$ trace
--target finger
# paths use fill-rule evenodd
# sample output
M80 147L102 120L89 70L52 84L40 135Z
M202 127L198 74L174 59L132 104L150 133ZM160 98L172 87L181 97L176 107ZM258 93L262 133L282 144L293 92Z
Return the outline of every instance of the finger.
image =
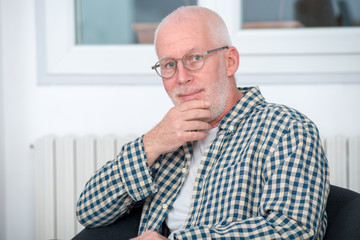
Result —
M185 143L190 141L194 141L206 138L207 134L207 130L196 129L193 127L188 127L188 130L183 130L174 132L174 134L172 138L173 140L170 142L177 143L178 146L175 148L177 148Z
M195 119L193 120L189 120L177 122L172 125L172 132L177 132L194 131L199 130L203 131L207 131L211 129L211 126L208 121L207 121L200 119Z
M192 100L180 104L175 107L180 111L187 111L191 109L206 108L210 107L210 103L208 101L202 100Z
M184 132L184 137L182 138L184 138L186 142L195 141L201 140L206 138L207 134L206 132L200 131L187 131L189 132Z
M187 132L194 131L207 131L211 129L211 124L207 123L209 122L199 121L187 121L189 122L185 122L183 126L183 131Z
M212 112L210 110L206 109L192 109L190 110L185 112L184 115L184 120L188 120L186 121L193 120L208 120L212 118Z

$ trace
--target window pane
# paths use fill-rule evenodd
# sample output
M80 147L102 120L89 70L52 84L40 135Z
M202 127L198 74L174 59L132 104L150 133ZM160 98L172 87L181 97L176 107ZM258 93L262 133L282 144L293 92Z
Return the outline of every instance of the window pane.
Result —
M198 5L196 0L134 0L75 0L75 18L76 44L123 44L146 43L153 43L153 37L154 31L160 20L172 11L183 5Z
M285 28L308 27L325 27L360 26L360 0L242 0L242 11L243 15L242 24L242 29L267 28Z

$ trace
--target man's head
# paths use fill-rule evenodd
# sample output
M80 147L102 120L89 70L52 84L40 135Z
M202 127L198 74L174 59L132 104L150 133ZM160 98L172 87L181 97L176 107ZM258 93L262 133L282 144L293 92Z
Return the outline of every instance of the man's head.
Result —
M162 28L163 24L167 23L169 20L173 20L175 24L179 24L184 23L185 20L190 20L191 23L194 24L197 22L200 23L200 22L206 26L207 34L213 38L209 39L212 41L214 45L231 45L231 40L225 23L221 17L215 12L209 9L203 7L193 6L188 7L181 7L171 13L162 20L158 26L156 30L155 37L155 46L159 30ZM191 22L194 18L195 18L195 22Z
M209 9L198 7L183 7L176 10L165 18L160 24L156 32L155 43L157 53L160 60L167 58L170 59L179 59L190 52L195 51L205 52L211 50L227 46L228 48L221 49L205 55L205 63L200 69L194 70L190 70L184 66L181 60L176 61L176 69L176 73L172 76L168 78L163 78L164 87L174 103L179 104L183 102L197 99L206 100L211 104L210 110L212 111L213 118L207 120L210 122L214 121L224 116L236 102L239 97L239 93L237 90L234 75L238 67L239 61L239 56L236 48L231 46L230 38L225 24L219 15ZM198 55L192 56L195 60L200 59Z

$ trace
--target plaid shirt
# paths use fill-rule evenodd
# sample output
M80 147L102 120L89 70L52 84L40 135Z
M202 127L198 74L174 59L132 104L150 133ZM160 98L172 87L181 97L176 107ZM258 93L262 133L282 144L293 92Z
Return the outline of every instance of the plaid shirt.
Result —
M329 188L329 169L316 126L302 114L290 108L265 102L258 88L242 88L244 95L220 123L217 135L211 145L204 152L195 181L190 210L183 229L175 234L175 239L323 239L327 224L327 218L325 210ZM100 169L88 182L77 204L77 215L80 222L87 227L103 226L111 223L131 209L135 203L144 200L143 211L139 228L139 235L148 229L163 233L163 223L185 180L189 169L193 144L189 142L174 152L160 156L150 170L147 164L141 137L125 145L119 155Z

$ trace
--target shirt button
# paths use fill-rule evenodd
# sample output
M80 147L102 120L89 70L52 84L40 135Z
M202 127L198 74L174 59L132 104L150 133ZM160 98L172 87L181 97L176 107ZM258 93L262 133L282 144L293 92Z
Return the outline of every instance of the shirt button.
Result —
M187 173L187 169L186 168L182 168L182 170L181 170L183 174L186 174Z
M168 207L168 205L167 204L163 204L162 207L163 209L167 209Z
M232 131L234 130L234 126L229 126L229 130Z

